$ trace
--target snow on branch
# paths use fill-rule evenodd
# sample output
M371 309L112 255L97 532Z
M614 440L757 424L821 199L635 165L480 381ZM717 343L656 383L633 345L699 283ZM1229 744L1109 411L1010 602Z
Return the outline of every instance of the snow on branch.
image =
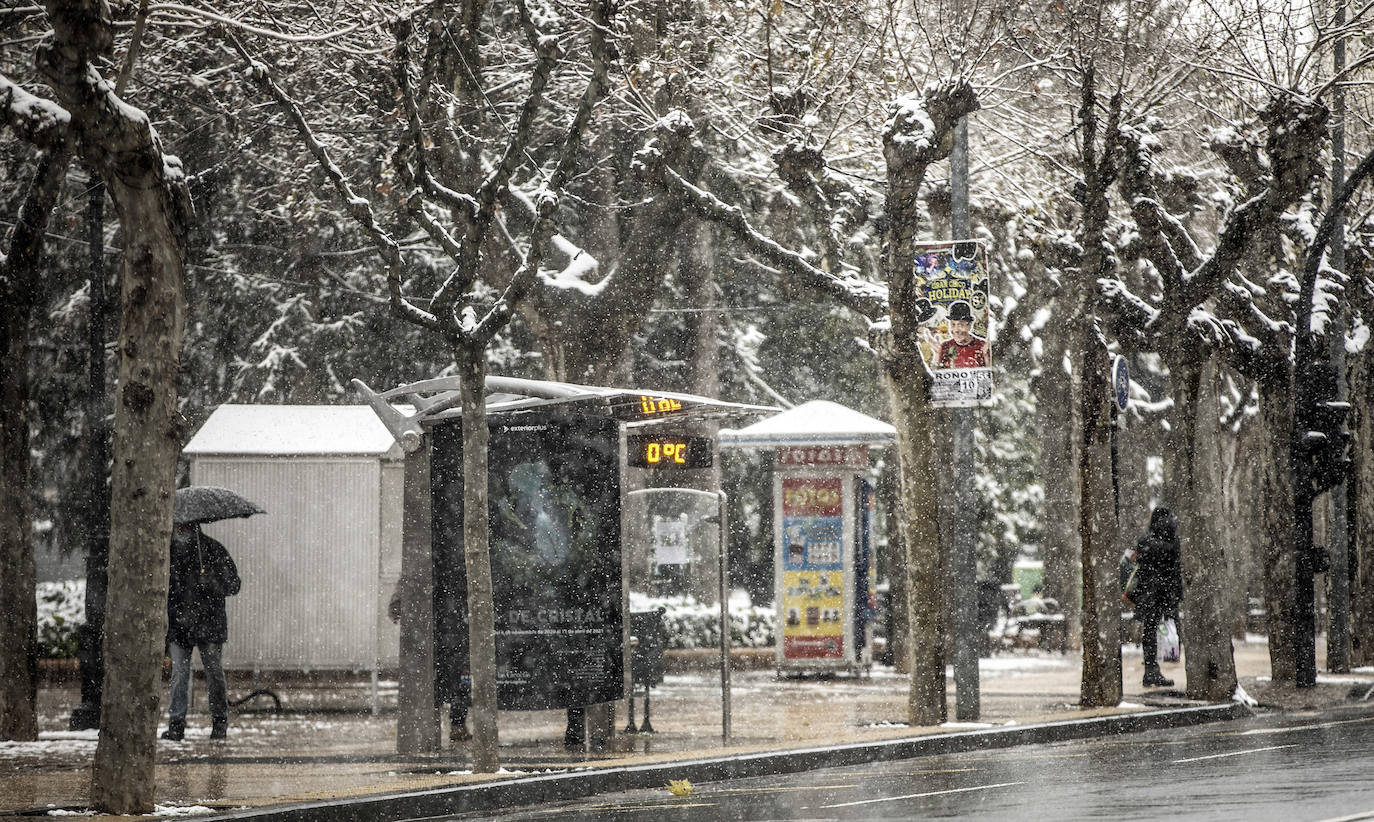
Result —
M530 233L530 246L521 265L494 306L482 319L475 331L475 337L485 345L510 320L517 305L534 286L550 239L555 233L555 220L563 188L566 184L595 106L606 91L610 54L605 37L611 26L612 4L609 0L594 0L591 18L591 46L593 70L565 136L557 165L533 199L537 219ZM505 156L483 185L478 196L480 207L477 219L479 227L494 214L496 191L488 188L498 180L502 189L510 191L509 177L515 166L501 172L511 158L524 154L532 131L532 122L554 64L563 51L556 37L540 36L534 45L539 56L527 100ZM531 17L525 3L518 2L522 22L533 32L542 25L553 25L556 20L547 16L538 20Z
M1344 277L1337 271L1324 265L1321 270L1324 276L1319 276L1313 286L1311 318L1309 328L1311 333L1318 336L1324 336L1327 332L1327 326L1333 317L1339 317L1343 309L1343 301L1345 287L1339 280Z
M1205 300L1240 264L1254 234L1263 226L1267 216L1271 216L1271 199L1267 193L1261 193L1240 204L1228 214L1212 254L1204 259L1201 264L1181 278L1174 289L1166 288L1166 298L1170 310L1188 310Z
M1117 278L1102 278L1097 281L1099 295L1115 314L1123 318L1130 326L1140 329L1149 327L1158 317L1160 311L1144 299L1131 292L1124 282Z
M51 148L65 141L71 121L70 114L60 105L29 93L0 73L0 103L3 107L5 121L19 138L41 149Z
M1344 210L1358 189L1374 172L1374 150L1370 150L1352 171L1339 191L1335 193L1321 223L1317 228L1304 260L1303 275L1300 282L1300 299L1303 305L1311 304L1316 298L1315 290L1321 265L1336 229L1342 222ZM1311 333L1320 334L1325 329L1317 329L1318 313L1314 304L1310 326Z
M956 77L929 84L921 93L904 95L891 104L883 134L884 152L889 177L916 172L923 176L925 167L931 163L949 156L953 147L953 126L961 118L978 110L980 105L975 89L966 78Z
M551 192L542 189L534 198L538 217L530 233L530 247L526 252L521 266L512 277L501 296L479 322L467 332L471 338L484 348L512 318L516 307L524 298L536 281L539 267L543 259L548 242L554 231L554 220L558 205L558 198Z
M198 17L214 23L237 29L241 31L263 37L297 44L321 42L337 39L357 30L361 27L357 24L333 31L316 34L295 34L266 28L216 13L211 10L171 3L156 3L148 6L148 12L153 14L171 12L192 17Z
M1224 323L1212 313L1201 306L1197 306L1189 312L1184 325L1191 330L1202 340L1214 346L1220 347L1230 341Z

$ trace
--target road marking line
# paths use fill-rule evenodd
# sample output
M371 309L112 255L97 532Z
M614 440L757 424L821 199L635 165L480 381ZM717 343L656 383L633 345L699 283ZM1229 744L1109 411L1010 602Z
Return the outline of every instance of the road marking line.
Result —
M1253 729L1241 732L1236 735L1254 735L1275 734L1332 727L1345 724L1370 722L1374 721L1374 717L1362 717L1353 719L1341 720L1335 720L1327 722L1296 726L1290 726L1273 728Z
M773 787L741 788L726 788L709 790L710 795L725 794L744 794L778 792L811 791L818 790L851 789L859 786L851 784L841 785L795 786Z
M950 768L948 769L925 769L910 771L883 771L872 774L873 777L901 777L908 776L974 772L980 770L979 768Z
M582 807L573 806L538 810L537 813L544 814L563 814L576 812L585 813L613 813L644 810L660 810L686 808L713 807L717 803L683 803L670 801L662 804L620 805L601 805ZM449 816L441 818L451 819L453 817Z
M1371 810L1350 815L1322 820L1319 822L1359 822L1359 820L1367 820L1374 819L1374 810Z
M1283 749L1287 748L1298 747L1296 744L1290 744L1238 751L1210 755L1197 757L1174 760L1172 764L1178 764L1238 756L1243 755Z
M863 805L875 803L962 793L1028 784L1022 781L971 787L919 793L901 796L864 800L820 806L823 809L830 809Z

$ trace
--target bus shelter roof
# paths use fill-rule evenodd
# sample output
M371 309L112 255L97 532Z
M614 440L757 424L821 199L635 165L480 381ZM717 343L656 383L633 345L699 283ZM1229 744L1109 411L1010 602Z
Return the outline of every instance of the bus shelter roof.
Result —
M488 376L485 381L487 413L494 414L561 410L569 413L612 416L632 426L649 425L661 422L730 418L778 411L776 407L729 402L697 395L634 387L590 386L563 382L496 376ZM354 387L361 393L395 439L407 452L418 447L425 427L461 415L461 384L458 377L442 377L403 385L378 393L359 380L353 380Z

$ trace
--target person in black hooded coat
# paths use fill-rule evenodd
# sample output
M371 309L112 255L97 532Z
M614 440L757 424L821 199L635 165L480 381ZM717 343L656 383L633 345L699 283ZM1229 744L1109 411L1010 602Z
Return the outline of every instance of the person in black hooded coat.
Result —
M1147 687L1166 687L1174 684L1162 675L1157 657L1157 631L1160 621L1168 616L1176 619L1183 592L1182 585L1180 548L1177 535L1178 521L1172 511L1163 506L1153 510L1148 532L1138 540L1136 547L1136 583L1130 597L1142 626L1142 650L1144 658L1143 685Z
M222 644L227 641L226 597L239 593L241 581L232 557L220 542L201 533L198 524L175 524L172 540L168 600L168 626L166 639L172 663L168 729L162 734L162 738L176 741L183 740L188 703L192 650L198 650L205 671L212 724L211 739L226 737L228 717L227 685L222 665Z

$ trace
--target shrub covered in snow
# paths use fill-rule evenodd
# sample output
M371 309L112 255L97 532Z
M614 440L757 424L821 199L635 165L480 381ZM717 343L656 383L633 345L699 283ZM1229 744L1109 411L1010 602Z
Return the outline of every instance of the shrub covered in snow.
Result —
M664 618L668 649L686 649L719 647L719 610L717 606L701 604L691 597L651 597L631 593L631 607L632 611L646 611L661 607L665 609ZM772 607L758 607L743 603L732 602L729 607L729 616L732 647L767 647L774 644L776 613Z
M85 622L85 579L39 583L36 587L39 653L40 657L75 658L78 651L78 630Z

